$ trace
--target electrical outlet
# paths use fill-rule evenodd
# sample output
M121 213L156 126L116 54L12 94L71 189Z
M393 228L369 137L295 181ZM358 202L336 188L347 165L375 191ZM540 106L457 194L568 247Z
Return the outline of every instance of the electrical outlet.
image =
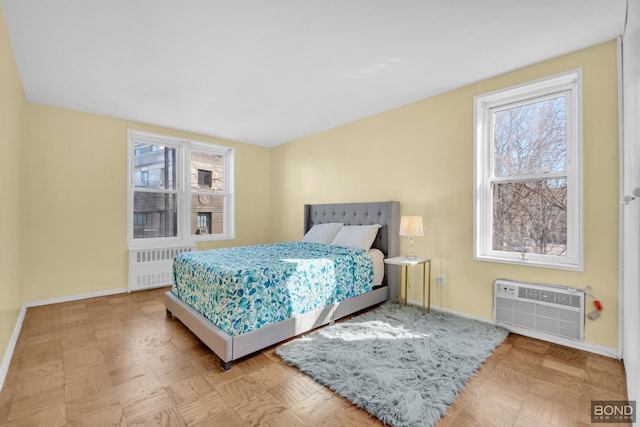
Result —
M444 275L441 274L437 276L437 285L440 286L444 286Z

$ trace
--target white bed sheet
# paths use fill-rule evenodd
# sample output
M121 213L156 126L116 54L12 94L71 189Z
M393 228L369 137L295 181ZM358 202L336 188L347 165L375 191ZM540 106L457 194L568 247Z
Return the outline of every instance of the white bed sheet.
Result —
M373 248L369 250L369 255L372 257L374 266L374 278L373 287L378 286L382 284L384 277L384 255L382 251L378 249Z

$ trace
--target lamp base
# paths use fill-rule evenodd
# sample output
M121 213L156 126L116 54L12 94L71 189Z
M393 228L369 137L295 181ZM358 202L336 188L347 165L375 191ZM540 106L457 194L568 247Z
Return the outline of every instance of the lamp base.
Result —
M405 259L410 260L415 260L416 258L415 254L414 253L414 247L413 236L410 236L409 239L409 252L405 257Z

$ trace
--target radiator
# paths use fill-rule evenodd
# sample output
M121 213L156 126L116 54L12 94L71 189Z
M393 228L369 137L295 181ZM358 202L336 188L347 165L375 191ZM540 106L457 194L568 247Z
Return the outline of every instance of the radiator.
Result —
M501 279L494 281L494 297L495 321L514 331L527 335L527 331L533 332L535 337L542 338L546 335L584 341L584 292L576 289L556 286L520 283ZM517 330L512 327L521 328Z
M129 250L129 291L133 291L171 285L173 280L172 273L172 266L174 257L179 254L185 252L197 251L197 247L195 244L176 247L134 250Z

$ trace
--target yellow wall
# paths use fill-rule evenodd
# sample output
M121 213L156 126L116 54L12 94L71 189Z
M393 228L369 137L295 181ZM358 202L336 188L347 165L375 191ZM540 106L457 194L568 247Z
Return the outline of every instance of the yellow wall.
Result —
M0 7L0 355L4 355L8 345L23 303L21 264L23 247L21 238L22 224L21 203L23 199L20 171L26 102L7 32L2 10Z
M445 287L434 287L433 304L484 318L491 318L492 284L496 278L508 278L521 281L558 284L583 288L590 284L606 308L597 322L586 320L586 342L613 348L617 348L618 309L618 120L616 43L613 41L503 75L289 143L272 149L272 222L276 240L298 239L302 231L301 205L305 203L392 200L401 201L401 215L423 215L425 236L415 240L416 253L434 258L433 278L439 273L445 275ZM473 100L474 96L576 68L583 69L583 113L585 261L584 273L473 261L473 176L474 160ZM421 300L421 287L413 286L409 293L410 299ZM401 238L401 252L407 252L408 241ZM409 278L418 284L419 276Z
M270 182L270 149L111 118L26 102L6 28L4 16L0 7L0 153L0 296L0 354L4 356L23 303L81 295L127 287L126 195L127 127L234 147L236 151L236 240L199 243L200 249L270 242L269 222L271 193Z
M28 104L28 123L23 158L24 191L26 195L24 206L24 242L28 251L24 275L26 301L45 300L127 287L128 255L126 229L126 200L127 128L131 128L236 147L236 240L203 243L199 247L206 248L264 243L269 242L270 188L270 156L269 149L101 116L36 104Z

